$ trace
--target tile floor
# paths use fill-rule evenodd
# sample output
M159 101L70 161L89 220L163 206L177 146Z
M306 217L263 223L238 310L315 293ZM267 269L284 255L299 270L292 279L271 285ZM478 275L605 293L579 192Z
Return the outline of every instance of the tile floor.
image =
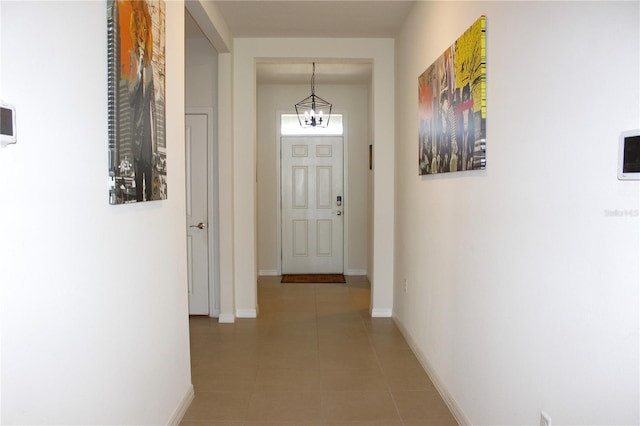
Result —
M366 426L456 425L455 420L397 328L391 318L369 318L370 287L366 277L347 277L347 284L280 284L280 277L261 277L258 283L259 315L257 319L239 319L233 324L219 324L215 318L195 317L190 318L192 373L195 397L181 424L185 426L223 425L246 426Z

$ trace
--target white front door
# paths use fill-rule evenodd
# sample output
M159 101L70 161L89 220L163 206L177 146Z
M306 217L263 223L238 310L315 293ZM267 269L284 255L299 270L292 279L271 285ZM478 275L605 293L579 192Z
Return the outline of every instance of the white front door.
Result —
M186 147L186 197L188 273L189 315L209 315L209 263L207 219L208 194L207 187L207 142L208 116L204 114L186 114L186 133L185 137Z
M282 136L281 142L282 250L282 274L305 273L343 273L343 220L344 216L343 175L343 138L339 136Z

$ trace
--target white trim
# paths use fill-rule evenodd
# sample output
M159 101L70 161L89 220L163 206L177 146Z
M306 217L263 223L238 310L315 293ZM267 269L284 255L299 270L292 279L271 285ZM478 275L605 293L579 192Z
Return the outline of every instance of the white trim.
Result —
M277 269L278 275L282 275L282 216L281 171L281 141L282 137L281 132L281 114L291 113L291 111L278 110L276 113L276 166L276 176L277 180L276 185L276 198L277 202L276 221L276 253L278 253L277 260Z
M177 408L176 408L167 425L172 426L176 426L180 424L186 412L189 407L195 396L194 388L192 384L190 384L185 395L184 395Z
M365 270L356 269L352 269L345 272L345 275L350 276L365 276L367 275L367 271Z
M392 310L390 309L372 309L371 312L371 316L374 318L391 318L392 316Z
M218 317L218 322L221 323L235 323L235 316L232 314L220 314Z
M240 309L236 311L236 317L239 318L257 318L257 310L255 309Z
M412 351L420 363L453 415L460 426L473 425L461 408L459 404L451 394L438 376L425 355L419 348L406 329L398 319L394 317L393 320L394 322L409 345Z
M280 275L280 272L277 270L259 270L259 275L262 276L276 276Z
M209 279L209 317L216 317L220 314L219 297L219 243L218 232L219 226L218 219L218 215L213 213L218 212L218 190L217 167L218 161L216 137L216 133L214 133L214 121L216 118L213 108L197 107L185 109L185 115L191 115L195 114L207 116L207 190L208 194L207 199L207 222L209 225L207 228L208 259L209 269L208 273Z
M343 142L343 189L342 193L343 229L343 272L348 270L349 262L349 225L348 227L350 214L349 213L350 196L349 189L349 161L348 150L349 122L347 112L338 109L336 113L343 115L342 116L343 132L342 136Z

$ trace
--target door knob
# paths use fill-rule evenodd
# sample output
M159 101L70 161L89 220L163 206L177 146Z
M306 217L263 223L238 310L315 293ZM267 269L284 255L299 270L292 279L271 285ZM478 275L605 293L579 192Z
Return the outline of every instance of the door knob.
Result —
M338 211L335 213L339 216L342 215L342 211Z
M196 225L190 225L190 228L196 228L203 229L207 226L202 222L201 222Z

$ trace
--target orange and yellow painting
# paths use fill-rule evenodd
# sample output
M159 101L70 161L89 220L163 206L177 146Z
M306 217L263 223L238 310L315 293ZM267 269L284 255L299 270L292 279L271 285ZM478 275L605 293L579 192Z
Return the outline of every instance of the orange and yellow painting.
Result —
M165 0L107 0L108 19L109 127L109 202L116 204L167 199L166 176L165 96Z
M486 168L486 17L482 16L469 28L428 68L418 77L419 132L418 154L419 175L425 175L472 170L480 170Z

